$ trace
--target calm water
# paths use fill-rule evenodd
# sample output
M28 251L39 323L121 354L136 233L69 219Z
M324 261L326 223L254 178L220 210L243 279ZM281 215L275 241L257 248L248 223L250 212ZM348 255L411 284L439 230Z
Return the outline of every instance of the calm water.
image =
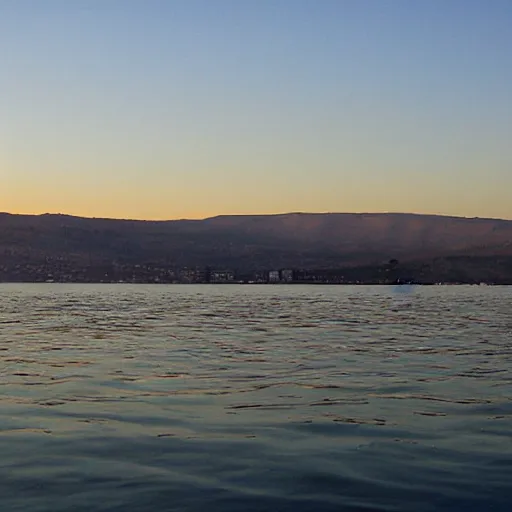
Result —
M388 287L212 286L144 286L0 285L0 508L1 512L118 511L338 511L342 510L439 511L512 511L512 287L416 287L410 294Z

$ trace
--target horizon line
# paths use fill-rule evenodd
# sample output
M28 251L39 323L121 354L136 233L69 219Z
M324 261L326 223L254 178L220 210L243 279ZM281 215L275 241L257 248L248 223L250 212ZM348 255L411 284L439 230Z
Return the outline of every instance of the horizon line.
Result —
M197 218L162 218L158 219L140 218L99 216L91 216L58 212L24 213L0 212L0 215L18 216L27 217L45 217L49 216L62 217L69 217L88 220L103 220L133 222L155 222L202 221L227 217L272 217L296 215L373 215L394 215L432 217L439 217L456 219L477 220L512 221L511 219L500 217L487 217L471 216L436 213L405 212L399 211L362 211L354 212L332 211L284 211L286 212L264 213L226 213Z

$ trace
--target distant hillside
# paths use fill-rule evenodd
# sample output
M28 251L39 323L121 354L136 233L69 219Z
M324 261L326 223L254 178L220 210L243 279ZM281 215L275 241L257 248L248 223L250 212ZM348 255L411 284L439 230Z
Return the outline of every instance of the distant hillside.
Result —
M83 265L107 264L114 261L124 263L160 263L179 266L209 266L252 271L265 268L331 268L349 266L379 265L392 259L408 262L451 256L478 257L512 256L512 221L503 220L404 214L349 214L339 213L325 214L291 213L279 215L223 216L199 220L155 221L139 221L83 218L61 215L47 215L35 216L0 214L0 264L11 265L15 262L38 264L48 259L62 259Z

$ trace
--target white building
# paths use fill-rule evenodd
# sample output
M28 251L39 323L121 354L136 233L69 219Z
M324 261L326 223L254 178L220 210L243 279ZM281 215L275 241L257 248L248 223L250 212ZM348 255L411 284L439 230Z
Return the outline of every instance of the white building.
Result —
M280 272L274 270L269 272L269 282L279 282L280 280Z

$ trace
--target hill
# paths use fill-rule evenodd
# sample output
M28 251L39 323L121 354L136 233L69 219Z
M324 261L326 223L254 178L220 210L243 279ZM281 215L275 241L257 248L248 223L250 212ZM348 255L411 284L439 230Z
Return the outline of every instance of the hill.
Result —
M5 213L0 215L0 279L12 274L13 266L36 267L59 261L63 267L107 267L113 265L150 265L164 267L199 267L228 268L246 272L277 268L333 268L381 266L393 258L412 266L445 258L464 260L475 258L488 268L493 259L512 257L512 221L505 220L406 214L350 214L344 213L219 216L202 220L143 221L81 218L63 215L13 215Z

